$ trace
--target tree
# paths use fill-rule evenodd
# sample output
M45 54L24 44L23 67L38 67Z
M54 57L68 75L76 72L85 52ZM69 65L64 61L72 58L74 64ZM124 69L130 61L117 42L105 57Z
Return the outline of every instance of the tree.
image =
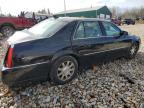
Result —
M141 8L134 8L128 9L123 12L122 17L127 18L135 18L144 17L144 7L139 7Z
M48 15L51 15L49 8L48 7L48 11L47 9L48 13L47 11Z
M110 9L112 13L112 17L115 18L120 18L118 17L127 18L139 18L139 17L143 18L144 16L144 7L135 8L131 8L127 9L117 7L113 7Z
M46 10L44 9L40 10L37 12L43 14L48 14Z
M121 9L118 7L113 7L110 9L112 13L112 17L115 18L119 18L121 15Z

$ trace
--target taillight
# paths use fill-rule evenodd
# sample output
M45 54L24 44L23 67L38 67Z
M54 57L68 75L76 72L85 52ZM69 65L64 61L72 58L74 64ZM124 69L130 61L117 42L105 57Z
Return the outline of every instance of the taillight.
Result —
M12 60L13 52L13 46L10 46L9 50L8 51L6 62L6 66L9 68L12 68L13 64Z

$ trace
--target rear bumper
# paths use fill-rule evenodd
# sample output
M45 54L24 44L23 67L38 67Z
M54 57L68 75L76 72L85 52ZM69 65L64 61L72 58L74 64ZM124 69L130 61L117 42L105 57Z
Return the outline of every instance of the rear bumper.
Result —
M11 85L12 83L13 82L9 81L9 78L7 77L5 77L5 73L9 72L9 69L5 68L6 67L1 66L0 71L0 81L5 84Z
M3 66L1 66L0 77L0 81L1 81L5 84L11 86L15 85L16 84L25 82L30 81L36 81L43 80L47 80L50 69L50 63L48 62L44 62L42 63L33 64L31 65L21 66L13 68L6 68Z

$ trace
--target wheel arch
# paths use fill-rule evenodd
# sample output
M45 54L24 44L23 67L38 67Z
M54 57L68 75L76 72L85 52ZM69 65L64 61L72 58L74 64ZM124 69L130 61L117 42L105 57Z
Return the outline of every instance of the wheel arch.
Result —
M14 28L15 29L16 29L14 25L11 23L4 23L0 25L0 31L2 27L6 26L10 26Z
M76 59L76 60L79 66L80 62L80 60L78 55L74 53L70 52L68 53L59 53L54 55L51 61L53 63L60 58L66 56L70 56Z
M135 41L136 44L140 45L140 41Z
M137 44L139 47L141 42L139 41L141 40L133 40L132 44Z
M136 41L135 42L138 46L138 50L140 47L140 41Z

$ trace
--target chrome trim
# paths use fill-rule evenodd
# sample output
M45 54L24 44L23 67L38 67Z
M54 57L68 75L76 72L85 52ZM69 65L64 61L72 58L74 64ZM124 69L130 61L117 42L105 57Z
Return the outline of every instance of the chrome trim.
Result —
M44 62L32 64L20 66L9 68L8 68L4 66L2 66L2 71L9 70L13 69L24 68L32 66L38 65L46 63L50 62L49 61L45 61L47 62Z
M117 37L119 36L96 36L98 37L94 37L82 38L75 38L72 40L81 40L90 39L94 39L106 37L108 38L109 37L114 37L112 38Z
M7 68L3 66L2 69L2 71L9 70L11 68Z
M85 39L94 39L99 37L88 37L88 38L74 38L73 40L85 40ZM99 36L100 37L100 36Z
M116 48L109 50L102 51L96 52L85 54L84 53L85 56L95 54L103 52L106 52L115 50L127 48L129 47L119 47L121 48Z

